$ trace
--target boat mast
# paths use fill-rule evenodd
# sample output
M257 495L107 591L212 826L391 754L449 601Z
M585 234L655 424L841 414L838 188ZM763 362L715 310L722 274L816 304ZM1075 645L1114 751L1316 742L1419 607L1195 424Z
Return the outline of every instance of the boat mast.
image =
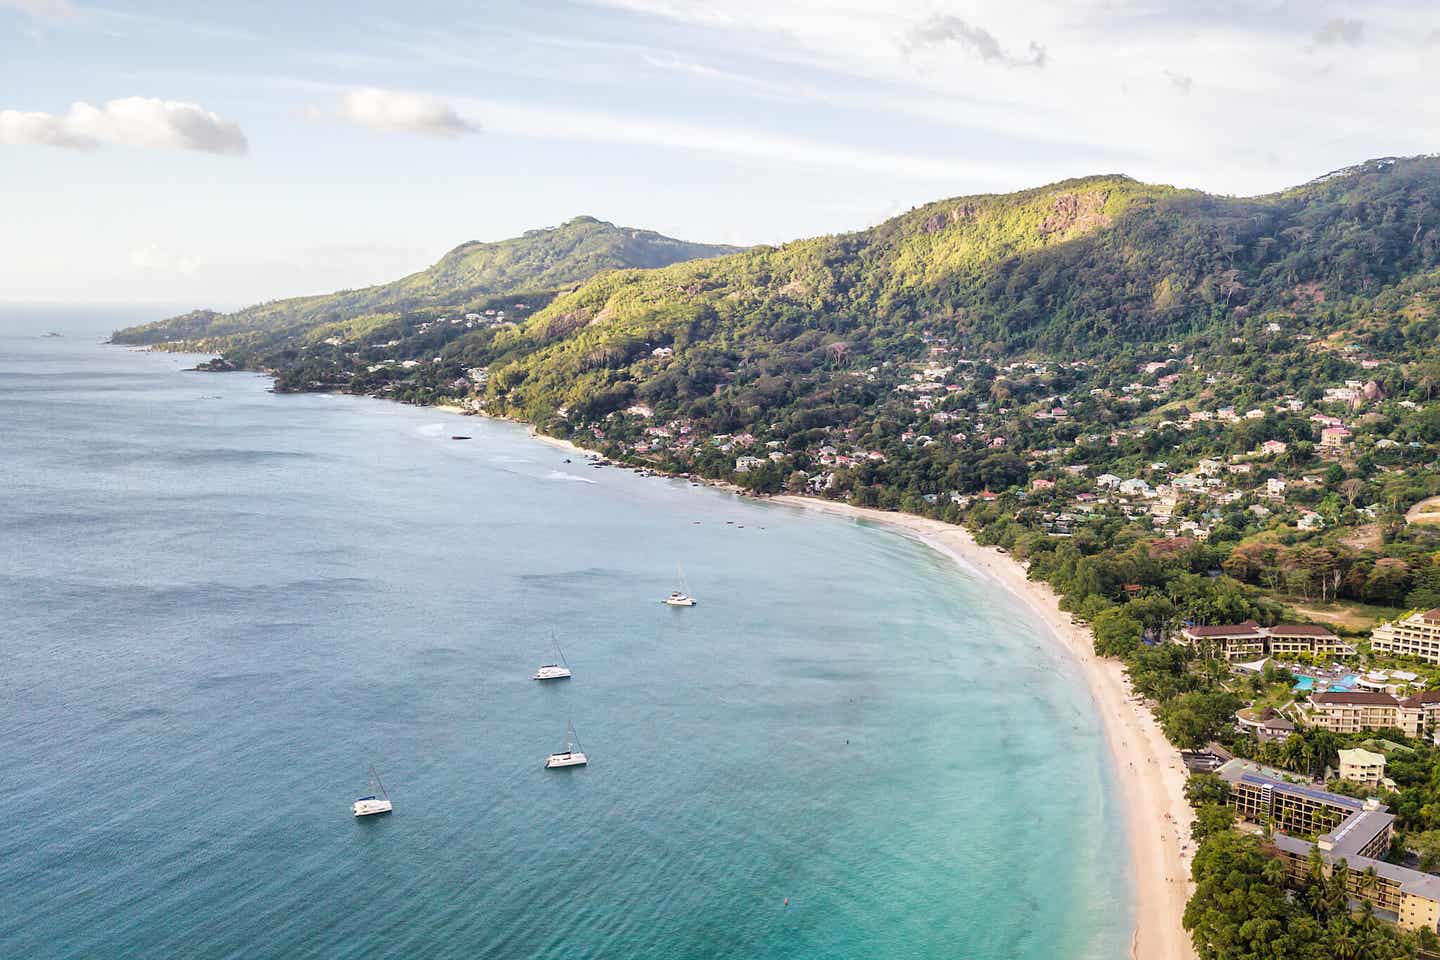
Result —
M372 778L379 788L381 794L388 802L388 793L385 789L373 765L372 764L370 770Z

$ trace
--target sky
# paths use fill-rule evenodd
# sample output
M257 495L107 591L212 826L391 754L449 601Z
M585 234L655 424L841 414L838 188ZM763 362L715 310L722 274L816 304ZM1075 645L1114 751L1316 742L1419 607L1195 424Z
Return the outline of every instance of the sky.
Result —
M1239 196L1274 191L1372 157L1440 153L1440 2L1113 0L950 2L943 0L438 0L215 4L0 0L0 301L149 302L217 308L382 282L422 268L462 241L500 239L586 214L695 241L755 244L861 229L924 202L1108 172Z

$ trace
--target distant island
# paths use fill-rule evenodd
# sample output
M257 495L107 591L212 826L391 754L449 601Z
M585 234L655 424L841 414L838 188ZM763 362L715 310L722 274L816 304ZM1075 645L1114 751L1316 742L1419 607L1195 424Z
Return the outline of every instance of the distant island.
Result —
M1060 596L1059 607L1092 632L1094 652L1123 663L1131 685L1195 773L1185 784L1192 897L1182 919L1202 958L1406 956L1440 949L1440 711L1440 525L1430 521L1440 481L1440 157L1376 159L1272 195L1235 199L1113 176L1086 177L1012 194L963 197L925 205L865 231L742 250L690 244L585 218L498 244L468 244L397 284L261 305L231 315L202 311L118 332L114 342L220 355L224 364L272 373L280 390L349 392L517 419L622 463L734 483L756 494L792 493L966 526L980 544L997 546Z

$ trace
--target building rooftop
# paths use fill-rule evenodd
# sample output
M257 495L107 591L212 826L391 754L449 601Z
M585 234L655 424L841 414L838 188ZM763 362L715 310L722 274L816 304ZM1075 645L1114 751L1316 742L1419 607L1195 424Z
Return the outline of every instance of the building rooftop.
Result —
M1376 874L1399 885L1402 891L1436 901L1440 901L1440 877L1366 857L1346 856L1348 869L1361 872L1372 867ZM1312 843L1280 833L1275 833L1272 838L1273 845L1293 855L1308 856L1312 847ZM1330 862L1344 855L1322 851L1322 856Z
M1322 836L1320 840L1330 842L1330 852L1336 856L1350 856L1357 855L1361 849L1383 831L1389 828L1395 819L1394 815L1376 810L1365 810L1348 818L1330 833Z
M1351 692L1341 691L1332 691L1321 693L1312 694L1310 700L1315 703L1345 705L1364 705L1393 706L1399 703L1397 699L1388 693L1355 691Z
M1323 627L1311 624L1281 624L1269 628L1270 635L1280 637L1309 637L1333 640L1337 638L1335 634Z
M1342 749L1338 751L1339 758L1342 765L1365 766L1383 766L1386 761L1384 755L1360 748Z
M1264 636L1263 632L1258 623L1254 621L1247 621L1237 624L1202 626L1187 626L1181 631L1192 638L1212 638L1251 637L1260 638Z

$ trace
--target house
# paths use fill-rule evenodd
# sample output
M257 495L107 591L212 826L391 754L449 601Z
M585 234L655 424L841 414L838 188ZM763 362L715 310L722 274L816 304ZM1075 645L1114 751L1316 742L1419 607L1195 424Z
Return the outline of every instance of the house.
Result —
M1294 724L1273 708L1267 708L1258 715L1249 710L1243 710L1236 714L1237 729L1254 734L1261 743L1283 742L1297 729Z
M1118 491L1123 495L1150 498L1156 496L1155 492L1145 480L1138 478L1123 480L1118 486Z
M1386 759L1384 755L1359 748L1339 750L1339 778L1343 780L1369 786L1379 786L1385 778L1385 769Z
M1273 477L1266 480L1266 496L1272 499L1283 500L1285 495L1287 484L1283 478L1277 478Z
M736 458L735 463L735 472L740 473L748 472L751 469L759 466L766 462L764 459L752 456L741 456Z
M1310 531L1323 529L1325 525L1323 517L1314 511L1302 510L1299 518L1296 523L1296 528L1300 530Z
M1342 426L1324 427L1321 431L1320 445L1323 450L1339 451L1350 441L1352 434L1348 429Z
M1265 456L1276 456L1285 454L1288 449L1288 444L1284 442L1276 440L1268 440L1260 445L1260 453Z
M1101 488L1117 488L1122 482L1122 478L1110 473L1105 473L1096 478L1096 485Z

